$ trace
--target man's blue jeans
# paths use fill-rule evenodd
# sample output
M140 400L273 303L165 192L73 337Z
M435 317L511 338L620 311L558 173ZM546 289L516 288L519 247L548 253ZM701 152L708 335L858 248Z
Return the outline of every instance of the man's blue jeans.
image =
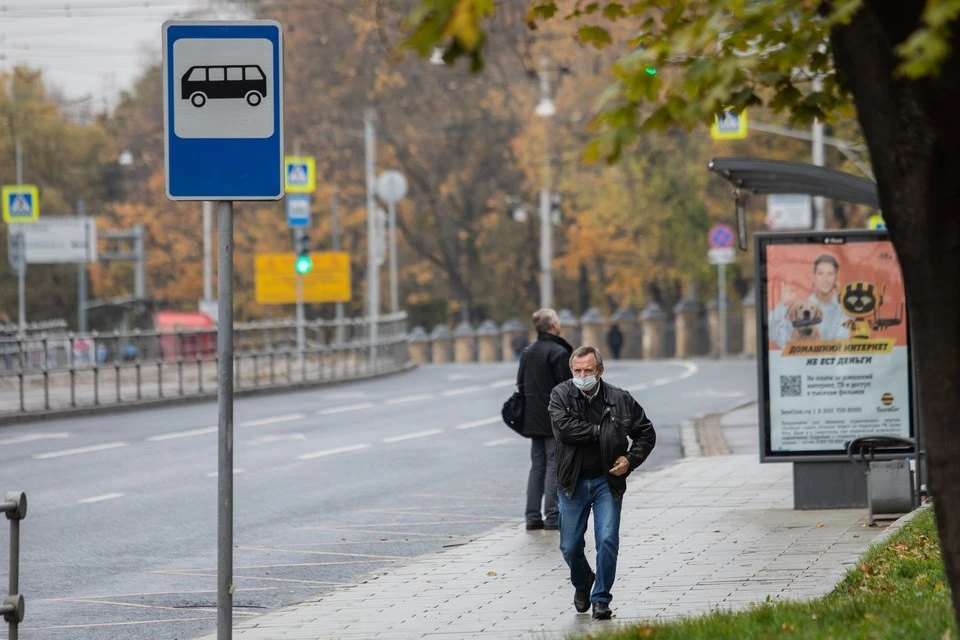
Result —
M591 570L584 553L585 544L584 537L587 529L589 512L593 508L595 544L597 549L596 578L590 598L591 602L610 602L612 597L610 592L615 579L619 544L619 530L622 500L614 500L604 477L593 479L578 479L574 493L570 498L559 491L560 549L570 570L571 582L575 588L583 588L588 584Z

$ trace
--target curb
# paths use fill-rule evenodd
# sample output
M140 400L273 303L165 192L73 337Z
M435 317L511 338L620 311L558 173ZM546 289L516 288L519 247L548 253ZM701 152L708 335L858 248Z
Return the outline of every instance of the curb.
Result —
M18 425L57 419L121 413L145 409L150 409L177 404L196 404L216 401L218 396L215 392L185 396L173 396L126 402L120 404L100 405L0 415L0 427ZM233 398L250 397L266 395L279 395L322 387L335 386L353 382L377 379L410 371L418 367L417 363L410 362L394 370L340 379L265 386L249 389L235 389Z
M720 420L724 415L755 404L758 400L754 399L739 401L732 406L721 411L707 414L697 414L690 419L682 422L680 429L680 443L683 458L692 458L708 456L730 455L731 452L726 442Z

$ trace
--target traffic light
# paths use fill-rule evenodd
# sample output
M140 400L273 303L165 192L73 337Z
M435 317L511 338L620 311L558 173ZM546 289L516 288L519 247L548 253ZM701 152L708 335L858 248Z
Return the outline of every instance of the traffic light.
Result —
M308 273L312 270L313 266L312 258L310 256L310 240L308 235L304 232L298 232L295 241L295 269L297 273L303 275Z
M646 67L645 65L645 73L651 76L656 76L657 74L657 68L652 66L647 65Z

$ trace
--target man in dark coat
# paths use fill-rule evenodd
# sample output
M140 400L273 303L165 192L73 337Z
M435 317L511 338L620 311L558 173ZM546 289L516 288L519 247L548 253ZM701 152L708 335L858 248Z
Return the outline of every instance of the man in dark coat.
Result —
M560 519L560 549L570 570L571 582L575 588L574 605L578 612L587 612L592 602L594 619L611 619L611 591L615 579L619 549L620 514L627 476L644 462L656 444L655 430L644 410L628 392L602 380L603 362L599 350L591 346L581 346L572 353L570 360L572 379L559 385L552 391L549 409L557 445L556 461ZM596 555L596 573L592 570L584 553L586 528L591 510L593 514Z
M525 516L527 530L539 529L558 530L558 502L555 465L556 443L548 410L551 390L558 384L572 377L568 361L573 348L560 336L561 329L557 313L552 309L540 309L533 314L532 321L537 333L537 341L523 352L520 363L520 383L525 399L523 427L523 435L531 439L531 468L528 480ZM541 501L544 509L541 515Z

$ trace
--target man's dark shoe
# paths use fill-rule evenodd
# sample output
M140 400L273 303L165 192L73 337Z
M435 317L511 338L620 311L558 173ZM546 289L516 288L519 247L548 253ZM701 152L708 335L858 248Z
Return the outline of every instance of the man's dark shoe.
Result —
M533 523L527 523L525 528L529 531L530 530L539 530L544 529L544 522L535 522Z
M575 588L574 603L575 607L578 612L583 613L588 611L590 607L590 595L595 579L595 574L591 572L588 583L584 588Z
M592 614L593 618L600 620L606 620L612 618L612 613L608 603L602 602L595 602L593 605L593 612Z
M555 524L544 524L543 529L549 531L558 531L559 529L559 525Z

